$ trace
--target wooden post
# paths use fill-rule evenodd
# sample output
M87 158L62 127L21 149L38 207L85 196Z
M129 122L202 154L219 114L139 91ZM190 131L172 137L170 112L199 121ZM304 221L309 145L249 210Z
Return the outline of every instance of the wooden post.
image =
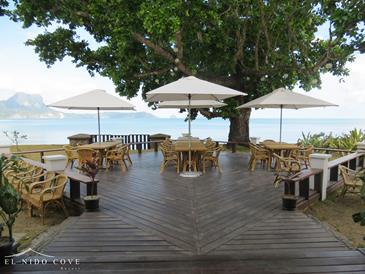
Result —
M159 144L156 140L154 143L154 151L157 152L158 152L158 146Z
M232 153L235 153L236 151L236 143L232 143L231 146Z
M137 143L136 146L138 153L139 154L143 153L142 152L142 144L141 143Z
M43 160L44 152L45 151L41 151L40 153L41 163L44 163L44 158Z
M322 174L321 191L321 199L322 201L326 199L328 182L330 178L329 170L328 165L328 160L333 156L329 154L317 154L315 153L310 155L310 164L311 168L317 168L322 170Z

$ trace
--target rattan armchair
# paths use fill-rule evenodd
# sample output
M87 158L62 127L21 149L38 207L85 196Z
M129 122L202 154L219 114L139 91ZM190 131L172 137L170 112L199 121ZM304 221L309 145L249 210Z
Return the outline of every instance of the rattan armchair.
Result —
M115 149L107 151L106 156L106 168L108 169L114 165L115 163L119 164L119 165L123 171L129 170L128 169L128 165L127 167L126 160L129 158L125 156L127 152L129 147L128 145L124 145L120 146Z
M66 145L62 147L64 148L68 161L67 163L67 167L70 163L71 170L73 166L75 161L78 160L78 156L77 147L74 147L70 145Z
M219 155L223 148L220 146L216 147L214 147L207 151L203 154L202 159L203 173L207 172L206 171L206 163L209 162L211 163L212 167L218 168L219 173L222 173L222 169L219 162Z
M280 172L285 172L289 174L296 173L300 171L301 170L301 166L300 162L296 159L289 157L285 157L279 156L279 155L274 153L273 156L275 160L275 171L279 173Z
M360 190L363 184L363 183L360 179L356 177L356 171L342 165L339 166L340 173L343 179L343 187L341 191L340 196L343 197L348 193L353 193L357 194L360 193Z
M90 161L95 162L93 161L98 161L98 153L96 150L88 148L79 148L78 150L77 148L78 160L78 164L80 167L87 162Z
M163 173L166 167L169 163L172 163L176 165L176 170L178 174L180 171L180 158L178 152L177 152L174 150L172 145L165 144L161 143L160 145L160 149L163 155L163 161L161 164L160 169L160 173Z
M309 146L299 149L299 150L296 155L293 155L293 158L295 158L303 164L304 164L307 169L309 165L310 167L310 160L309 162L310 154L312 154L314 149L313 145L309 145Z
M254 171L256 168L257 161L260 161L261 164L264 168L268 166L270 156L269 151L265 149L251 143L249 145L251 156L248 166L249 170Z
M33 214L33 210L34 208L38 209L42 220L42 224L44 224L45 211L49 205L53 204L62 209L66 217L68 217L68 213L65 205L63 199L63 195L64 189L68 179L66 175L57 175L47 186L49 187L44 188L39 192L34 192L28 193L24 195L24 200L28 203L29 213L32 218Z

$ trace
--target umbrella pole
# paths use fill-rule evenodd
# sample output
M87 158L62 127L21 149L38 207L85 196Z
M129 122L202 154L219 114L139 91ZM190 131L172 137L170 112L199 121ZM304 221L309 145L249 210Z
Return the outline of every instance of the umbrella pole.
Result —
M191 94L189 94L188 97L188 114L189 118L188 123L188 127L189 143L189 153L188 158L189 168L189 172L191 172Z
M98 106L97 110L98 120L98 136L99 142L101 142L101 138L100 127L100 109Z
M280 144L282 140L282 119L283 105L280 105Z

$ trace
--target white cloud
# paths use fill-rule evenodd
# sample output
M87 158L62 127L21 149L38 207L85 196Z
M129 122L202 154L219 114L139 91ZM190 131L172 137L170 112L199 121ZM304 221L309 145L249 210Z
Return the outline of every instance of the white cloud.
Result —
M110 79L99 76L92 77L86 72L85 68L76 68L69 58L65 58L62 62L55 64L52 68L48 69L44 63L41 63L31 47L27 47L23 44L27 38L33 37L39 30L26 30L20 29L19 25L14 23L5 23L4 19L0 19L0 25L6 24L5 28L0 27L2 35L6 42L0 44L0 84L0 99L5 99L17 91L40 94L44 97L46 104L93 89L106 89L109 93L114 94L114 85ZM322 90L314 90L306 94L338 104L341 107L335 108L297 110L299 111L285 110L284 113L285 117L326 118L365 117L364 109L365 97L364 71L365 65L365 56L358 56L355 62L348 65L350 72L350 76L345 78L346 83L339 83L338 78L328 75L323 76ZM154 111L150 109L144 101L139 96L130 100L138 109L136 110L149 112L161 117L168 117L172 115L183 117L187 114L180 114L178 110L167 109ZM277 117L279 110L258 110L253 112L252 117Z

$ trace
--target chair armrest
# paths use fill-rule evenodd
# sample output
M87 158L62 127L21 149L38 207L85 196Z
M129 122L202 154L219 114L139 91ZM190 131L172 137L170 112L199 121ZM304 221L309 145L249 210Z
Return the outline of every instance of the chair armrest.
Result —
M43 185L44 187L46 181L39 181L37 182L36 182L29 184L27 188L29 188L26 190L30 193L32 193L34 189L35 190L37 188L43 188Z

